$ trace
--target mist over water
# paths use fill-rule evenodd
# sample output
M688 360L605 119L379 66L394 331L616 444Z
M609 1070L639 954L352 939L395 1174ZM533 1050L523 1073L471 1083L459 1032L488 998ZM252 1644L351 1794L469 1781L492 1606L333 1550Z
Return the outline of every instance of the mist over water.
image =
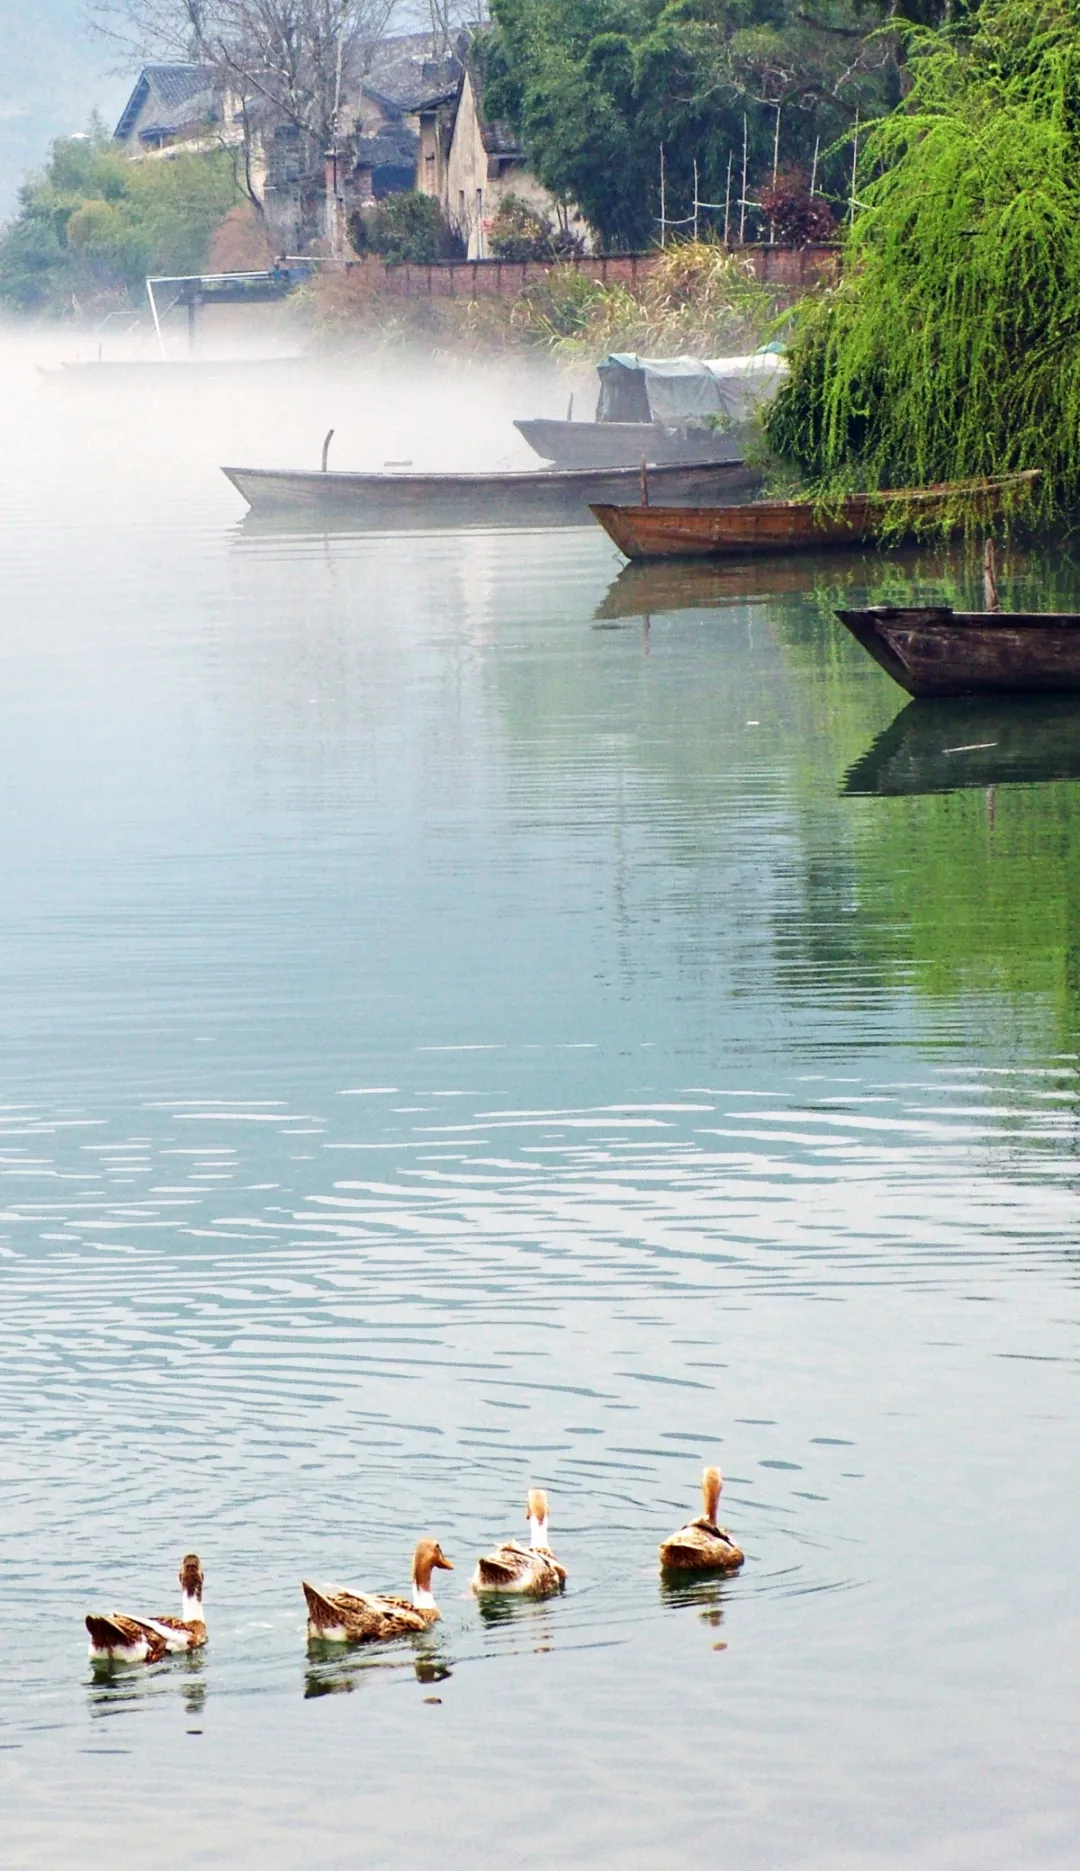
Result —
M628 578L600 530L369 535L252 526L219 464L314 466L329 426L337 467L530 466L510 418L561 411L564 387L548 368L417 363L386 355L259 382L73 388L35 374L78 348L68 334L4 339L0 671L0 1594L8 1661L0 1694L0 1859L14 1866L367 1865L671 1867L714 1854L748 1867L1066 1866L1075 1856L1077 1216L1077 786L1062 778L898 797L843 797L843 777L899 715L903 698L830 619L832 592L976 578L963 556L807 561L791 579ZM415 1537L429 1531L456 1563L437 1585L444 1618L423 1640L370 1652L308 1654L299 1579L403 1590ZM86 1610L172 1611L179 1555L194 1547L205 1564L210 1645L195 1658L98 1677L85 1661ZM526 1486L547 1486L566 1597L483 1616L465 1591L475 1554L523 1524ZM724 1517L748 1555L738 1578L665 1591L655 1544L694 1511L704 1461L725 1469ZM1053 549L1014 560L1015 589L1080 591L1072 562ZM967 714L958 744L994 738Z

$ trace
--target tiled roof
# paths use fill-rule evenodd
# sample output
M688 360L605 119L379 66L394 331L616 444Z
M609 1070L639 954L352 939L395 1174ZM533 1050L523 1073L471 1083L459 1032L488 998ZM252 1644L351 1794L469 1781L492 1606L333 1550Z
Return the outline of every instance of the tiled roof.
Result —
M126 140L131 134L136 122L146 106L150 106L148 123L144 127L163 132L179 129L209 117L213 110L215 97L214 75L210 68L196 64L157 64L144 67L134 87L114 132L116 139Z
M383 130L376 134L357 138L354 145L355 157L354 168L377 168L386 166L414 168L419 141L415 133L398 124Z
M524 151L519 138L508 123L501 121L481 121L479 127L483 147L488 154L509 157L524 157Z
M362 89L380 102L400 111L411 112L433 95L451 90L461 70L461 63L453 53L446 57L436 56L434 36L430 33L415 33L387 38L372 48L358 78Z

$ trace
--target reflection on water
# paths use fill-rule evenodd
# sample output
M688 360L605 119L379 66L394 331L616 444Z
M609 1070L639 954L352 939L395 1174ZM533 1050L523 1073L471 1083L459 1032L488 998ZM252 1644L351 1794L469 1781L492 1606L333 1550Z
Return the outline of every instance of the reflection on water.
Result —
M385 1677L411 1670L418 1684L429 1685L447 1680L452 1674L452 1664L433 1648L420 1648L431 1643L430 1638L416 1638L379 1646L335 1644L309 1639L307 1645L308 1666L304 1678L304 1699L313 1699L323 1696L354 1692L359 1687L374 1684ZM409 1657L409 1649L420 1653Z
M5 1481L0 1553L8 1644L0 1704L0 1796L6 1863L87 1866L127 1863L352 1864L472 1870L491 1861L665 1871L713 1836L746 1867L1070 1865L1080 1812L1074 1648L1080 804L1067 778L1022 785L981 764L969 789L921 791L947 746L1065 770L1072 727L1053 710L922 729L830 614L834 591L976 593L977 554L846 555L757 590L704 573L638 586L608 593L617 564L600 533L403 538L243 531L216 471L228 409L207 439L115 412L77 464L58 397L42 398L8 450L0 700L0 1401ZM430 1532L465 1563L516 1523L528 1483L548 1488L568 1590L556 1601L478 1605L454 1578L430 1638L381 1651L305 1652L300 1577L405 1580L416 1537ZM87 1682L82 1614L90 1602L140 1603L187 1548L203 1554L212 1586L206 1654ZM736 1578L658 1581L657 1542L684 1519L706 1461L724 1466L725 1516L748 1559ZM1002 601L1064 599L1076 568L1054 550L1013 554ZM870 748L888 783L865 799L838 788Z
M186 1715L197 1718L204 1714L209 1686L206 1654L202 1652L178 1653L152 1665L137 1665L95 1658L90 1665L90 1678L87 1688L87 1705L90 1716L95 1719L129 1713L164 1698L180 1698Z
M869 794L892 796L953 791L957 789L1080 778L1080 703L1073 695L945 702L910 702L844 777L842 791L848 795Z

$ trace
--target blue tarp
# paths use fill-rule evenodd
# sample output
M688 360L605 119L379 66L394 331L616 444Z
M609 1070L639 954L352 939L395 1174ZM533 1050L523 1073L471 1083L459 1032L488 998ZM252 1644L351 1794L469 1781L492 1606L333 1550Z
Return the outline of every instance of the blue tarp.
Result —
M770 348L742 356L704 360L681 357L662 359L642 357L636 354L613 354L598 364L601 386L597 415L599 421L656 421L668 426L720 417L726 425L746 421L776 390L787 368L784 358Z

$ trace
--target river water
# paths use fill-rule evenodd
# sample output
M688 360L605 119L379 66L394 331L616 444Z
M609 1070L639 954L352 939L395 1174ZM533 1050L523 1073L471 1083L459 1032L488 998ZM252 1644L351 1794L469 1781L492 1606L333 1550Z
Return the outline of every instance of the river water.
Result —
M216 463L310 459L347 395L81 396L33 383L41 341L5 358L8 426L0 501L0 1449L0 1856L5 1866L445 1866L667 1871L699 1857L753 1870L1072 1865L1080 1810L1076 1491L1080 803L1071 714L966 708L891 728L904 699L830 617L840 591L975 588L963 554L801 561L779 573L624 575L599 531L366 536L252 528ZM300 1578L404 1589L414 1539L437 1535L457 1569L437 1578L444 1619L420 1644L309 1657ZM514 383L413 379L384 361L348 392L369 450L409 453L434 407L462 449L497 448ZM175 1610L175 1567L191 1547L204 1559L210 1644L199 1658L96 1677L85 1657L86 1609ZM523 1525L526 1486L547 1486L566 1597L483 1617L464 1591L475 1553ZM692 1514L703 1462L725 1469L724 1516L748 1554L737 1579L665 1592L655 1543ZM1055 550L1012 560L1005 592L1080 592L1069 558Z

